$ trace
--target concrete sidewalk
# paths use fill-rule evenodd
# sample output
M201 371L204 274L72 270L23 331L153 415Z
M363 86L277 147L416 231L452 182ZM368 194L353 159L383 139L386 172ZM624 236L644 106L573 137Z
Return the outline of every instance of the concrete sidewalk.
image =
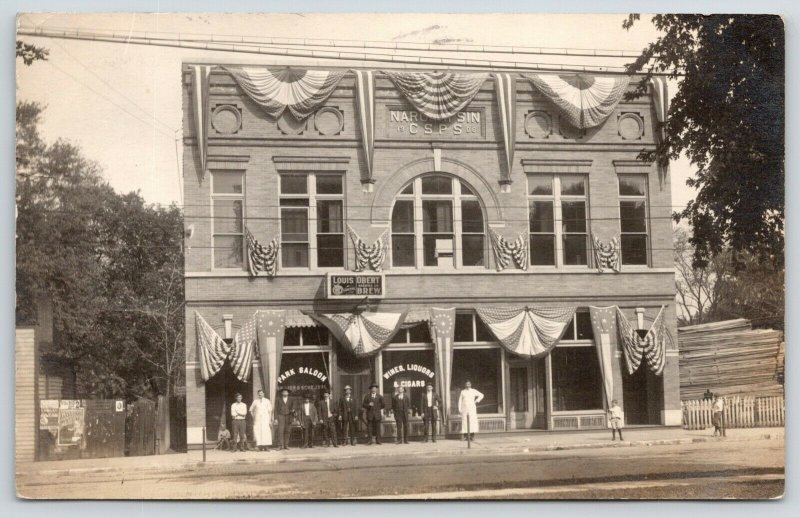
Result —
M631 428L623 430L625 441L612 441L608 430L569 432L544 432L540 431L475 435L477 439L468 449L466 442L457 439L439 440L435 444L413 441L407 445L396 445L391 437L381 445L365 445L330 447L316 446L312 449L293 448L288 451L259 452L255 451L233 453L225 451L207 450L206 463L202 463L202 450L192 450L187 453L150 456L21 463L17 465L17 474L21 476L69 476L83 473L160 471L165 472L202 469L214 465L265 464L342 460L372 457L398 457L444 455L519 454L560 450L593 449L615 447L638 447L687 444L714 441L745 441L784 438L784 428L728 429L726 438L713 438L712 430L690 431L679 428Z

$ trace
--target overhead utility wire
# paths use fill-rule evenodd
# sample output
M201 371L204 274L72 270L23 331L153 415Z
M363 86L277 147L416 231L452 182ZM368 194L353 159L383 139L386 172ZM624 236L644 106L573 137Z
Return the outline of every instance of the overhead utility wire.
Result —
M230 44L187 42L178 40L162 41L132 37L110 37L80 30L54 31L43 29L19 28L18 35L114 43L211 51L302 58L344 60L371 62L388 62L402 65L431 66L444 66L471 69L518 70L569 72L599 72L623 75L628 75L625 67L613 66L595 66L507 61L498 61L467 59L395 56L391 55L371 57L361 53L291 49L266 46L252 47Z
M375 40L351 40L308 38L276 37L244 36L240 35L163 31L121 31L106 29L85 28L94 32L116 37L128 37L135 34L139 38L162 39L178 39L184 41L206 41L228 43L255 43L284 45L397 50L414 50L418 51L523 54L586 57L600 57L635 58L640 56L641 50L599 49L508 45L489 45L453 43L427 43ZM68 31L73 28L57 26L48 26L47 30ZM178 38L166 38L165 35L178 36ZM40 23L36 28L43 28Z

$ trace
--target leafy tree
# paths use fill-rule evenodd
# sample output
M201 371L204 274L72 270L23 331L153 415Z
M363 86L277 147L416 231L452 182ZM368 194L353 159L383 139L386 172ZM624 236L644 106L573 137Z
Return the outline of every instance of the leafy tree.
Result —
M16 57L22 58L25 65L28 66L32 65L35 60L47 60L49 54L49 50L42 47L40 47L17 40L16 43Z
M779 267L783 266L784 234L784 26L780 17L767 15L686 15L655 15L651 22L664 34L645 48L637 60L629 66L629 73L642 72L644 77L638 85L637 95L643 94L652 73L665 73L673 79L681 79L670 108L663 140L652 153L643 153L642 159L655 159L663 164L685 152L698 172L686 182L697 191L696 197L675 218L686 218L692 227L693 264L705 267L713 257L729 247L738 252L748 252ZM622 25L628 30L640 17L634 13Z
M62 140L49 145L42 141L36 128L43 110L38 104L21 102L17 108L17 321L22 322L34 315L36 299L44 294L52 300L54 321L54 345L56 354L75 361L80 395L84 396L133 398L138 395L168 394L183 381L183 284L182 217L177 207L161 208L147 205L138 193L119 195L104 181L99 167L82 156L80 149Z

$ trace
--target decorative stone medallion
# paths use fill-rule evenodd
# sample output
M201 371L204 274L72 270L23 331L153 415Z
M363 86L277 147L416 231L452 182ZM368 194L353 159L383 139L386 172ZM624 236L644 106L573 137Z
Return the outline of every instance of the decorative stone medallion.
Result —
M277 119L277 127L284 135L299 135L303 133L306 127L307 120L299 121L287 110Z
M552 133L552 121L550 116L547 112L541 111L531 111L526 116L524 123L524 129L529 138L540 139L548 138Z
M315 127L320 134L326 136L331 136L340 134L343 129L344 123L343 115L341 111L334 107L324 107L316 111L314 118Z
M623 113L618 116L618 134L625 140L634 140L641 139L644 133L644 124L642 118L636 113Z
M585 130L572 126L565 118L559 116L559 132L564 139L579 139L583 137L585 133Z
M242 117L240 110L234 105L225 104L223 105L217 105L212 112L211 119L211 124L215 131L220 134L234 134L238 132L241 127Z

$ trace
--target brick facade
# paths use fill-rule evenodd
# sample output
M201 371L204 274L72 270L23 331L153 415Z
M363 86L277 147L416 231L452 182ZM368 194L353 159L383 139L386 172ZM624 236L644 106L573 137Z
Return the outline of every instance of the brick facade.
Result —
M434 148L440 157L439 172L456 176L471 186L482 203L487 226L509 239L528 232L526 173L549 170L559 172L578 170L588 173L587 217L591 220L591 232L605 240L619 232L618 174L647 174L650 253L647 266L623 266L622 273L597 273L592 266L532 267L526 272L511 268L498 273L488 247L486 267L445 271L391 268L389 257L385 267L387 298L371 304L379 309L438 306L470 308L474 306L567 303L581 307L619 305L634 323L634 308L643 307L651 321L663 303L668 305L666 323L672 337L676 336L672 258L671 198L669 173L635 159L642 150L654 148L655 112L650 96L622 102L601 126L580 132L564 125L553 107L524 78L517 79L516 150L509 191L504 193L500 182L507 167L493 81L488 79L466 110L480 113L480 132L476 135L415 136L399 137L390 116L390 109L415 111L388 79L376 73L375 151L371 193L364 186L369 174L364 163L358 119L354 75L347 74L324 106L337 108L344 122L338 134L323 136L311 115L301 134L287 134L239 89L228 73L217 66L210 78L210 108L231 105L241 113L241 124L234 134L222 134L211 126L208 142L208 170L245 170L244 204L247 226L261 243L269 242L280 231L278 173L289 171L342 171L344 178L345 221L367 242L372 242L390 224L392 202L402 186L418 175L435 171ZM292 308L304 310L348 310L354 304L324 300L324 271L281 269L275 278L249 278L246 271L213 270L211 241L210 173L202 174L194 134L189 66L184 64L182 77L184 144L183 176L186 225L186 290L187 416L190 443L197 443L200 428L205 425L205 388L196 365L195 310L222 333L224 315L230 315L235 328L260 308ZM671 426L680 423L677 344L671 346L657 399L651 405L661 411L660 422ZM620 120L632 112L644 123L641 138L626 140L620 134ZM550 134L529 135L525 119L534 112L550 122ZM345 269L353 269L354 254L350 240L346 238ZM616 387L621 390L623 372L615 368ZM424 133L424 122L417 129Z

